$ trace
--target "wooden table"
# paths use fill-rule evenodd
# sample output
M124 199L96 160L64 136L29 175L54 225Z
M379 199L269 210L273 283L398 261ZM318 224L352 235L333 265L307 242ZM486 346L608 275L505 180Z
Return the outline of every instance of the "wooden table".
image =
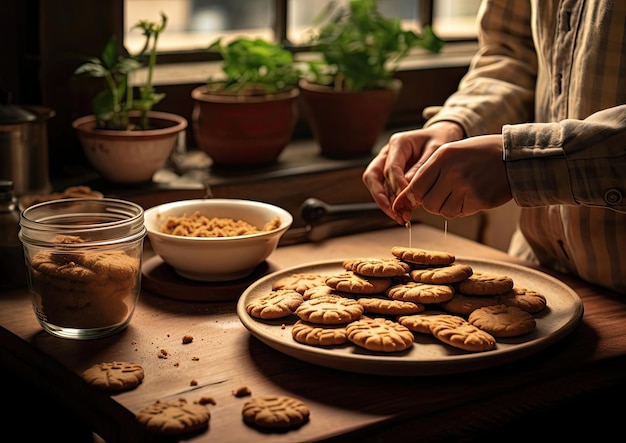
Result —
M126 331L105 339L85 341L62 340L43 332L36 320L26 290L17 290L0 296L0 363L28 379L47 398L56 399L83 419L106 441L146 441L147 437L135 420L135 413L156 400L163 401L183 397L190 401L206 396L214 398L218 404L208 406L211 412L210 430L188 439L192 441L222 442L405 441L460 441L507 424L505 432L520 423L529 425L513 431L517 435L535 424L536 412L578 401L583 409L589 394L620 388L626 379L626 340L623 333L626 322L626 298L568 276L537 268L565 282L583 299L585 312L582 321L571 334L551 347L523 359L487 369L460 374L417 377L390 377L351 373L306 363L275 351L249 334L235 314L235 302L195 302L175 300L143 291L133 319ZM269 258L270 270L321 260L363 256L388 256L392 245L408 245L408 230L399 227L280 248ZM246 398L236 398L231 392L244 384L251 389L253 395L282 394L301 398L311 409L311 419L303 428L284 433L262 433L243 424L240 410ZM137 389L114 396L95 391L84 384L79 374L94 363L113 360L138 362L145 368L145 380ZM412 227L412 246L447 251L458 255L524 264L502 252L424 225ZM182 336L193 335L193 343L182 345ZM583 425L575 420L571 429L578 429ZM159 358L162 349L167 351L167 358ZM598 410L603 404L594 404L592 409ZM594 424L595 432L603 431Z

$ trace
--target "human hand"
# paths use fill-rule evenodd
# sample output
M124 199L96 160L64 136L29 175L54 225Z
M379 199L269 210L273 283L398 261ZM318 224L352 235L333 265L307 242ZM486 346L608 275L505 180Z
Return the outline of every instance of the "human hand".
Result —
M410 213L407 219L392 209L392 204L400 193L406 188L420 166L425 163L435 150L445 143L461 139L463 135L463 130L458 124L446 121L437 123L428 128L397 133L392 135L388 143L370 163L363 174L362 179L375 201L385 214L399 223L403 224L410 219Z
M440 215L448 219L471 215L483 210L494 208L508 202L512 197L503 156L503 143L502 134L473 137L444 144L432 154L413 176L409 184L398 196L391 207L398 219L409 220L413 209L421 205L427 212Z

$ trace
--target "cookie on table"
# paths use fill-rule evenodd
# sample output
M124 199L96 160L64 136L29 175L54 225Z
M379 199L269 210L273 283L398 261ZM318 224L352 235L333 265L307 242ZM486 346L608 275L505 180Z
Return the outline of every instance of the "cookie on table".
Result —
M470 296L459 293L455 293L452 299L439 305L445 311L454 314L461 315L467 317L472 312L477 309L485 306L489 306L501 303L499 296Z
M298 320L292 327L292 336L297 342L308 345L315 346L329 346L340 345L348 342L345 325L323 325L306 322L302 320Z
M285 317L293 314L300 304L304 301L302 295L297 291L290 289L280 289L276 290L272 290L267 294L249 302L246 306L246 311L253 317L264 319L273 319Z
M511 290L514 285L513 279L507 276L481 272L474 272L469 278L457 284L458 292L468 295L482 296L495 295L499 295Z
M417 248L413 248L398 246L394 246L391 250L392 255L403 261L418 265L449 265L455 262L456 257L452 254L446 252L429 250Z
M457 283L467 279L473 274L473 270L471 266L454 262L453 264L434 267L417 267L411 270L409 274L412 280L416 282L436 284L448 284Z
M425 306L423 304L399 300L393 300L388 298L376 297L361 297L356 301L362 305L364 309L367 313L392 316L416 314L425 310Z
M414 339L413 333L406 327L394 321L382 318L375 318L371 319L367 318L349 323L346 327L346 333L349 340L357 346L373 351L389 353L403 351L412 346Z
M390 299L408 301L423 304L427 304L442 303L448 301L453 298L455 291L453 287L449 285L439 285L414 282L407 282L409 283L391 286L386 292L386 294Z
M312 323L328 325L333 324L345 324L360 318L364 310L362 306L357 301L353 299L335 296L328 296L324 297L318 297L303 301L296 309L295 314L302 320Z
M348 271L330 276L325 280L325 284L333 289L354 294L370 294L383 293L391 286L393 281L391 277L368 277L357 274L352 271Z
M444 325L452 328L453 327L460 326L467 322L466 320L458 316L434 311L427 311L418 314L398 317L397 322L415 332L426 334L433 334L433 328L440 325Z
M255 427L274 429L281 429L296 428L308 422L310 415L310 411L306 404L298 399L286 396L269 396L255 397L246 402L242 408L242 414L244 422Z
M469 323L487 332L496 337L514 337L530 333L536 328L536 321L533 315L515 306L510 306L502 304L480 308L472 312L468 319Z
M96 364L82 372L82 378L90 385L99 390L115 392L130 390L138 386L144 378L144 371L141 365L131 362L107 362Z
M148 431L155 434L172 436L189 433L200 430L207 427L210 419L210 412L206 407L200 404L193 403L189 403L184 399L179 399L174 401L164 402L158 401L138 412L136 416L137 421L146 427Z
M308 289L325 284L326 276L315 273L295 273L283 277L273 283L272 288L273 290L284 289L290 289L303 294Z
M356 258L344 260L343 265L344 269L348 271L352 271L357 274L372 277L394 277L403 275L409 272L412 269L410 265L396 258Z
M516 306L525 311L531 313L538 313L545 309L547 305L547 301L545 296L535 291L517 287L514 287L513 289L503 294L498 297L499 302L511 306Z

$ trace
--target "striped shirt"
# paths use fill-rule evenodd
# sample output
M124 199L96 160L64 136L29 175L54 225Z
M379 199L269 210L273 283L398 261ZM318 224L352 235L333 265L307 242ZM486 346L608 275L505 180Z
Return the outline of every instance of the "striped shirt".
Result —
M577 275L587 281L626 294L626 0L493 0L483 2L478 15L479 49L458 89L426 125L443 120L457 121L464 129L467 136L502 133L504 142L504 156L513 198L522 209L519 222L519 232L514 235L509 252L559 271Z

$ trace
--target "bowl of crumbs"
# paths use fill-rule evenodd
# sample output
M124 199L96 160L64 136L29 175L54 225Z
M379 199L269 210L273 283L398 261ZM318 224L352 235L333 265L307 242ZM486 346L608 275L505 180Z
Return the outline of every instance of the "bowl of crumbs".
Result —
M293 218L289 212L279 207L263 202L239 199L213 199L209 198L170 202L147 209L144 218L147 234L151 245L156 254L180 276L191 280L213 282L238 280L248 276L275 251L282 236L291 226Z

